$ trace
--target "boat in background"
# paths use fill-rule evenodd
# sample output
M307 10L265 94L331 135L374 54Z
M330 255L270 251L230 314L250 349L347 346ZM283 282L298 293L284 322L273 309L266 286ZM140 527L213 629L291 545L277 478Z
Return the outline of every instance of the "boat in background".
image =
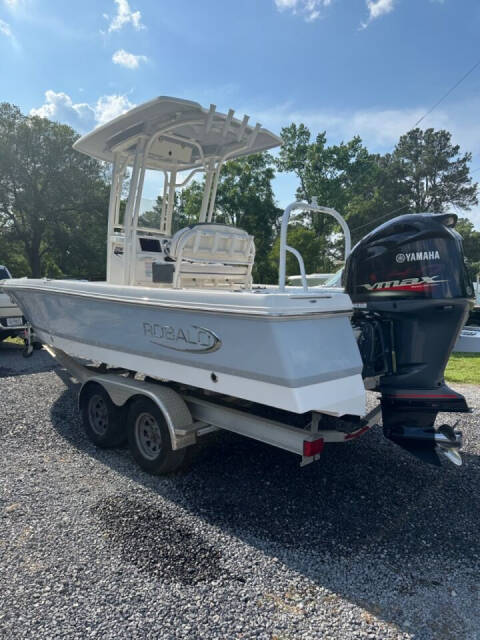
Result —
M331 278L335 274L329 273L314 273L306 275L307 281L309 287L318 286L324 286ZM302 277L299 275L292 276L288 276L288 284L291 286L300 286L302 283Z
M465 353L480 354L480 326L471 326L469 325L464 327L460 334L454 347L453 352L460 353Z
M480 354L480 274L477 274L477 278L473 285L476 298L476 303L474 307L471 311L467 319L466 323L459 336L453 350L454 352Z

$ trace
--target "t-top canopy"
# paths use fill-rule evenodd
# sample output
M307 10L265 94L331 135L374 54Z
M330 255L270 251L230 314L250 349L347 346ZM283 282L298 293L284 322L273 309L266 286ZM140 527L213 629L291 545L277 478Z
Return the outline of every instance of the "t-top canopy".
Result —
M234 112L231 108L227 114L216 113L215 105L211 105L209 109L203 109L199 103L176 98L161 96L132 109L79 139L74 145L75 149L97 159L112 162L117 151L128 158L128 164L132 164L140 141L147 145L148 155L144 166L149 169L157 169L169 171L179 171L201 167L207 167L211 162L230 159L266 150L281 145L281 139L259 125L249 126L247 115L241 121L233 117Z

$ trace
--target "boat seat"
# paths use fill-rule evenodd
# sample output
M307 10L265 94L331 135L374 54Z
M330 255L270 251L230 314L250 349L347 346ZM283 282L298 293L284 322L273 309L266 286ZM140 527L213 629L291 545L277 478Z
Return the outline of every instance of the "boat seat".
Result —
M174 262L175 266L172 284L174 288L189 287L214 288L250 288L252 283L252 270L255 253L254 238L245 231L225 224L207 223L200 223L179 230L172 238L169 250L169 256Z

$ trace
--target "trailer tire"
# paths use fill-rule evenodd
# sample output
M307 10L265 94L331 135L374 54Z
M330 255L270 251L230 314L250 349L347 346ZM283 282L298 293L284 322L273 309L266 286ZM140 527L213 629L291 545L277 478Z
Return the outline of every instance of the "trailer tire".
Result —
M118 447L125 443L127 439L124 418L124 412L121 407L117 407L112 401L107 391L98 383L91 382L84 387L81 392L80 405L83 424L87 437L97 446L103 448L111 448Z
M158 475L170 473L175 471L185 464L187 457L187 447L176 450L172 449L170 434L164 415L156 403L145 397L140 397L132 401L129 408L127 420L127 428L129 447L134 458L141 468L151 474Z

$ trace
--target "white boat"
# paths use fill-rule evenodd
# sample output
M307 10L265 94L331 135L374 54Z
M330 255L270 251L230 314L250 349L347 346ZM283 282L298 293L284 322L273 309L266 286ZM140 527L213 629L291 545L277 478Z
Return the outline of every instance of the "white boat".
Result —
M153 443L143 405L131 410L128 399L141 387L172 426L166 404L197 406L187 420L185 411L170 435L172 450L181 438L222 421L216 413L228 403L228 415L238 432L248 424L251 438L261 431L265 440L296 451L303 446L303 432L294 447L288 444L296 419L311 430L303 456L312 460L334 426L343 442L369 428L371 419L361 420L366 412L366 387L381 392L384 433L389 439L437 465L439 450L458 463L461 435L446 425L434 429L437 412L468 411L464 397L445 386L442 376L454 341L470 307L461 239L454 230L456 215L430 214L403 216L387 222L366 236L350 253L350 232L340 213L312 202L294 202L285 209L281 220L278 286L253 287L254 238L241 229L215 222L215 201L220 171L225 161L273 148L281 143L280 138L244 117L237 120L231 108L226 115L182 99L161 97L135 108L75 142L76 150L113 165L108 220L106 282L14 278L2 285L30 321L35 337L50 347L74 370L73 358L83 358L156 380L156 393L131 376L128 383L108 378L89 387L84 398L84 421L91 432L98 417L103 430L105 411L117 417L119 405L127 411L135 437ZM345 233L345 288L309 288L301 253L286 243L290 213L296 209L334 217ZM205 186L197 223L173 232L175 191L200 171L205 172ZM142 226L141 199L148 171L164 175L161 213L157 229ZM298 261L301 287L286 287L286 252L292 253ZM130 187L124 211L120 202L126 174ZM109 443L119 442L123 434L119 425ZM275 412L276 423L265 417L264 408ZM256 418L237 409L245 402Z
M473 353L480 354L480 327L470 326L465 326L458 338L453 351L463 353Z
M6 287L30 320L38 339L71 355L101 361L111 365L300 413L315 410L334 415L365 413L365 390L361 374L362 363L350 324L352 305L347 294L285 289L285 276L281 288L253 290L251 273L255 254L254 239L242 230L214 222L215 199L220 170L224 161L279 146L281 139L258 125L250 126L247 117L237 120L232 109L226 114L218 114L214 106L204 110L197 102L161 97L136 108L78 140L74 148L93 157L114 164L109 213L106 282L19 279L10 281ZM172 233L172 218L178 172L190 171L182 186L199 170L206 173L206 185L198 224ZM164 175L162 216L158 230L139 226L140 199L147 170L155 170ZM126 211L122 219L120 201L126 168L132 167Z
M311 273L307 275L307 283L309 287L318 286L322 286L326 284L331 278L335 274L329 273ZM302 278L300 275L288 276L288 284L292 286L301 286L302 282Z
M480 274L477 274L476 281L472 283L475 296L476 303L467 320L465 326L462 330L453 349L454 352L467 353L473 353L480 354Z

